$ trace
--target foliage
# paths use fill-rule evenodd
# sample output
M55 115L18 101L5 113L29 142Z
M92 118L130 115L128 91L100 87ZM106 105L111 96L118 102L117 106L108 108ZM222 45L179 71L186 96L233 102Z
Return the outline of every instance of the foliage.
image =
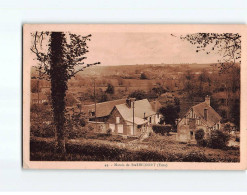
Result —
M154 133L163 135L167 134L165 135L169 135L169 134L171 131L171 126L169 125L153 125L152 128L154 132Z
M124 148L116 144L108 144L100 142L84 140L79 142L70 142L66 143L67 152L65 156L52 152L52 148L54 147L54 142L35 139L31 139L30 144L30 159L33 161L91 161L143 161L170 162L239 162L239 158L235 157L236 158L228 157L229 156L221 157L213 156L211 157L207 155L202 151L194 151L187 153L174 153L169 150L158 150L151 147L144 150L139 148L133 149L126 147Z
M112 135L112 130L113 129L109 128L106 133L108 135Z
M228 141L230 140L230 136L229 134L219 130L215 130L211 132L211 135L208 141L208 143L209 147L214 148L220 149L224 149L227 145Z
M239 130L240 128L240 103L239 99L236 99L234 103L231 107L232 121L237 127Z
M141 73L140 78L141 79L143 80L148 79L147 75L145 73Z
M66 94L65 100L66 102L66 106L72 106L77 105L75 104L79 102L75 99L75 98L71 93L67 93L69 94Z
M168 91L166 90L160 85L159 85L156 87L152 88L152 91L158 96L159 96L164 93Z
M159 109L159 113L161 113L163 115L164 119L163 119L166 124L171 124L174 128L175 126L175 122L178 117L179 117L178 113L178 109L177 106L170 104L168 104L168 105L164 107L164 106Z
M147 95L145 91L141 90L137 90L133 92L128 96L131 98L136 98L136 100L141 100L147 98Z
M65 33L61 32L36 32L32 34L33 38L33 46L29 49L36 55L36 59L41 63L36 68L39 73L39 79L44 78L51 81L51 91L52 105L54 121L56 127L57 141L57 145L56 147L58 152L65 153L65 128L64 130L65 116L64 114L65 110L65 97L68 86L67 85L68 80L75 76L76 73L82 71L87 67L98 64L98 63L84 65L85 55L88 51L87 41L91 41L90 40L91 35L85 36L78 35L69 33L67 37ZM42 45L46 35L48 38L48 48L45 53ZM81 68L74 68L77 66L81 66ZM66 38L70 39L67 42Z
M197 142L198 145L202 145L203 143L203 141L205 133L203 129L198 129L200 130L196 130L195 134L195 138Z
M196 33L194 34L189 34L185 36L180 36L181 39L189 41L192 45L197 45L197 49L196 52L204 51L208 54L209 54L214 51L222 55L223 61L219 60L220 64L220 71L222 72L226 72L230 70L235 64L237 61L241 62L241 37L237 32L236 34L232 33Z
M105 92L109 94L114 94L114 92L115 90L113 85L109 83L108 82L107 88Z
M55 129L54 125L50 124L42 123L31 123L31 125L30 132L31 136L42 137L54 137L55 135Z

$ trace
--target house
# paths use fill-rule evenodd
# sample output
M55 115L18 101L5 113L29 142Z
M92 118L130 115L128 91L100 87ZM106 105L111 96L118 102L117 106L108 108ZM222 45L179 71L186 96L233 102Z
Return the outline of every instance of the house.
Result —
M117 134L137 136L143 132L147 130L147 129L150 124L156 124L160 121L161 115L157 112L162 105L157 101L150 102L146 99L136 101L132 98L130 99L123 99L117 100L94 104L82 106L82 112L85 113L88 122L95 126L97 132L106 133L110 128L113 134ZM95 106L96 108L96 114L95 111Z
M85 114L89 121L104 122L108 119L109 116L115 105L121 104L125 103L126 99L118 99L120 100L116 100L99 103L93 104L87 105L83 105L81 109L84 114L85 112ZM96 113L95 110L95 106L96 108Z
M138 136L150 129L150 124L157 124L160 120L161 116L156 112L154 108L158 109L158 102L151 103L146 99L135 101L132 97L131 99L127 99L125 103L116 105L111 112L109 117L106 122L107 123L109 124L109 128L111 129L114 134L121 134L125 135Z
M177 140L183 142L191 142L196 141L195 138L195 131L199 129L203 129L206 137L210 135L210 132L214 130L221 129L221 117L210 105L210 97L206 95L205 100L205 101L196 105L191 107L186 113L183 117L178 123L177 128Z

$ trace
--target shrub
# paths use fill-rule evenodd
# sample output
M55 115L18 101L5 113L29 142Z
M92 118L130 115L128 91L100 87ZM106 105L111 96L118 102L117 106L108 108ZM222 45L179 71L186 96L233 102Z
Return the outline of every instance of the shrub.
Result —
M31 136L42 137L54 137L55 135L55 129L54 125L49 125L42 123L39 124L35 123L31 123L31 128L30 132Z
M73 128L67 129L67 137L70 139L80 138L85 137L88 132L87 128L81 127L83 128Z
M205 133L203 129L198 129L200 130L196 130L195 134L195 138L197 142L198 145L203 145L203 140Z
M170 126L166 125L154 125L152 126L154 133L163 135L167 134L165 135L169 135L169 134L171 130L171 126L169 125Z
M228 142L230 138L230 135L229 134L219 130L216 130L211 132L211 135L209 139L209 147L217 149L224 149L227 145Z
M112 129L110 127L106 132L106 133L108 136L112 135Z
M148 79L147 75L145 73L141 73L140 78L140 79L145 80L143 79Z

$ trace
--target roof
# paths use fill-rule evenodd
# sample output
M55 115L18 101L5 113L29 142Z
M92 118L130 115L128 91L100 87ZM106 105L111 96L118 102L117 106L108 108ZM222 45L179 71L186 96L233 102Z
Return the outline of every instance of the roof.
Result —
M162 107L161 103L158 101L157 100L150 102L151 105L153 110L156 112Z
M134 116L143 119L144 117L144 112L146 117L156 114L153 110L153 109L150 103L147 99L142 99L144 100L139 100L134 102ZM123 104L116 105L116 108L124 119L125 120L129 120L131 117L133 120L133 108L131 107L132 108L128 107L125 103Z
M148 121L138 117L134 117L134 124L141 125L147 123ZM126 121L131 122L133 125L133 117L131 118L126 119Z
M108 102L97 103L96 106L96 117L102 117L110 115L111 112L115 105L126 103L124 102L127 100L123 99L118 99L120 100L106 101ZM83 105L82 108L82 112L88 113L90 111L95 111L95 104L92 104L88 105Z
M217 123L221 120L221 116L209 105L205 102L201 102L203 103L200 103L194 106L192 106L193 111L198 114L200 118L203 119L204 122L210 127L211 127ZM208 117L207 115L208 119L206 121L204 118L204 109L207 109L208 111Z

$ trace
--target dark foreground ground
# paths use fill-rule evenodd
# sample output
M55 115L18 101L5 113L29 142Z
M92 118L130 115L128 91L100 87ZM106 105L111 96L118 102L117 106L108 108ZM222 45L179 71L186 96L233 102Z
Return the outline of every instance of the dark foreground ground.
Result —
M172 162L240 162L240 155L239 148L230 147L223 150L219 149L214 149L179 143L175 139L175 135L167 136L163 136L155 135L148 138L142 142L137 141L132 138L128 139L124 139L119 136L108 136L104 135L90 137L73 139L67 140L66 148L66 152L65 156L54 152L54 138L47 138L31 137L30 146L30 160L33 161L149 161Z

